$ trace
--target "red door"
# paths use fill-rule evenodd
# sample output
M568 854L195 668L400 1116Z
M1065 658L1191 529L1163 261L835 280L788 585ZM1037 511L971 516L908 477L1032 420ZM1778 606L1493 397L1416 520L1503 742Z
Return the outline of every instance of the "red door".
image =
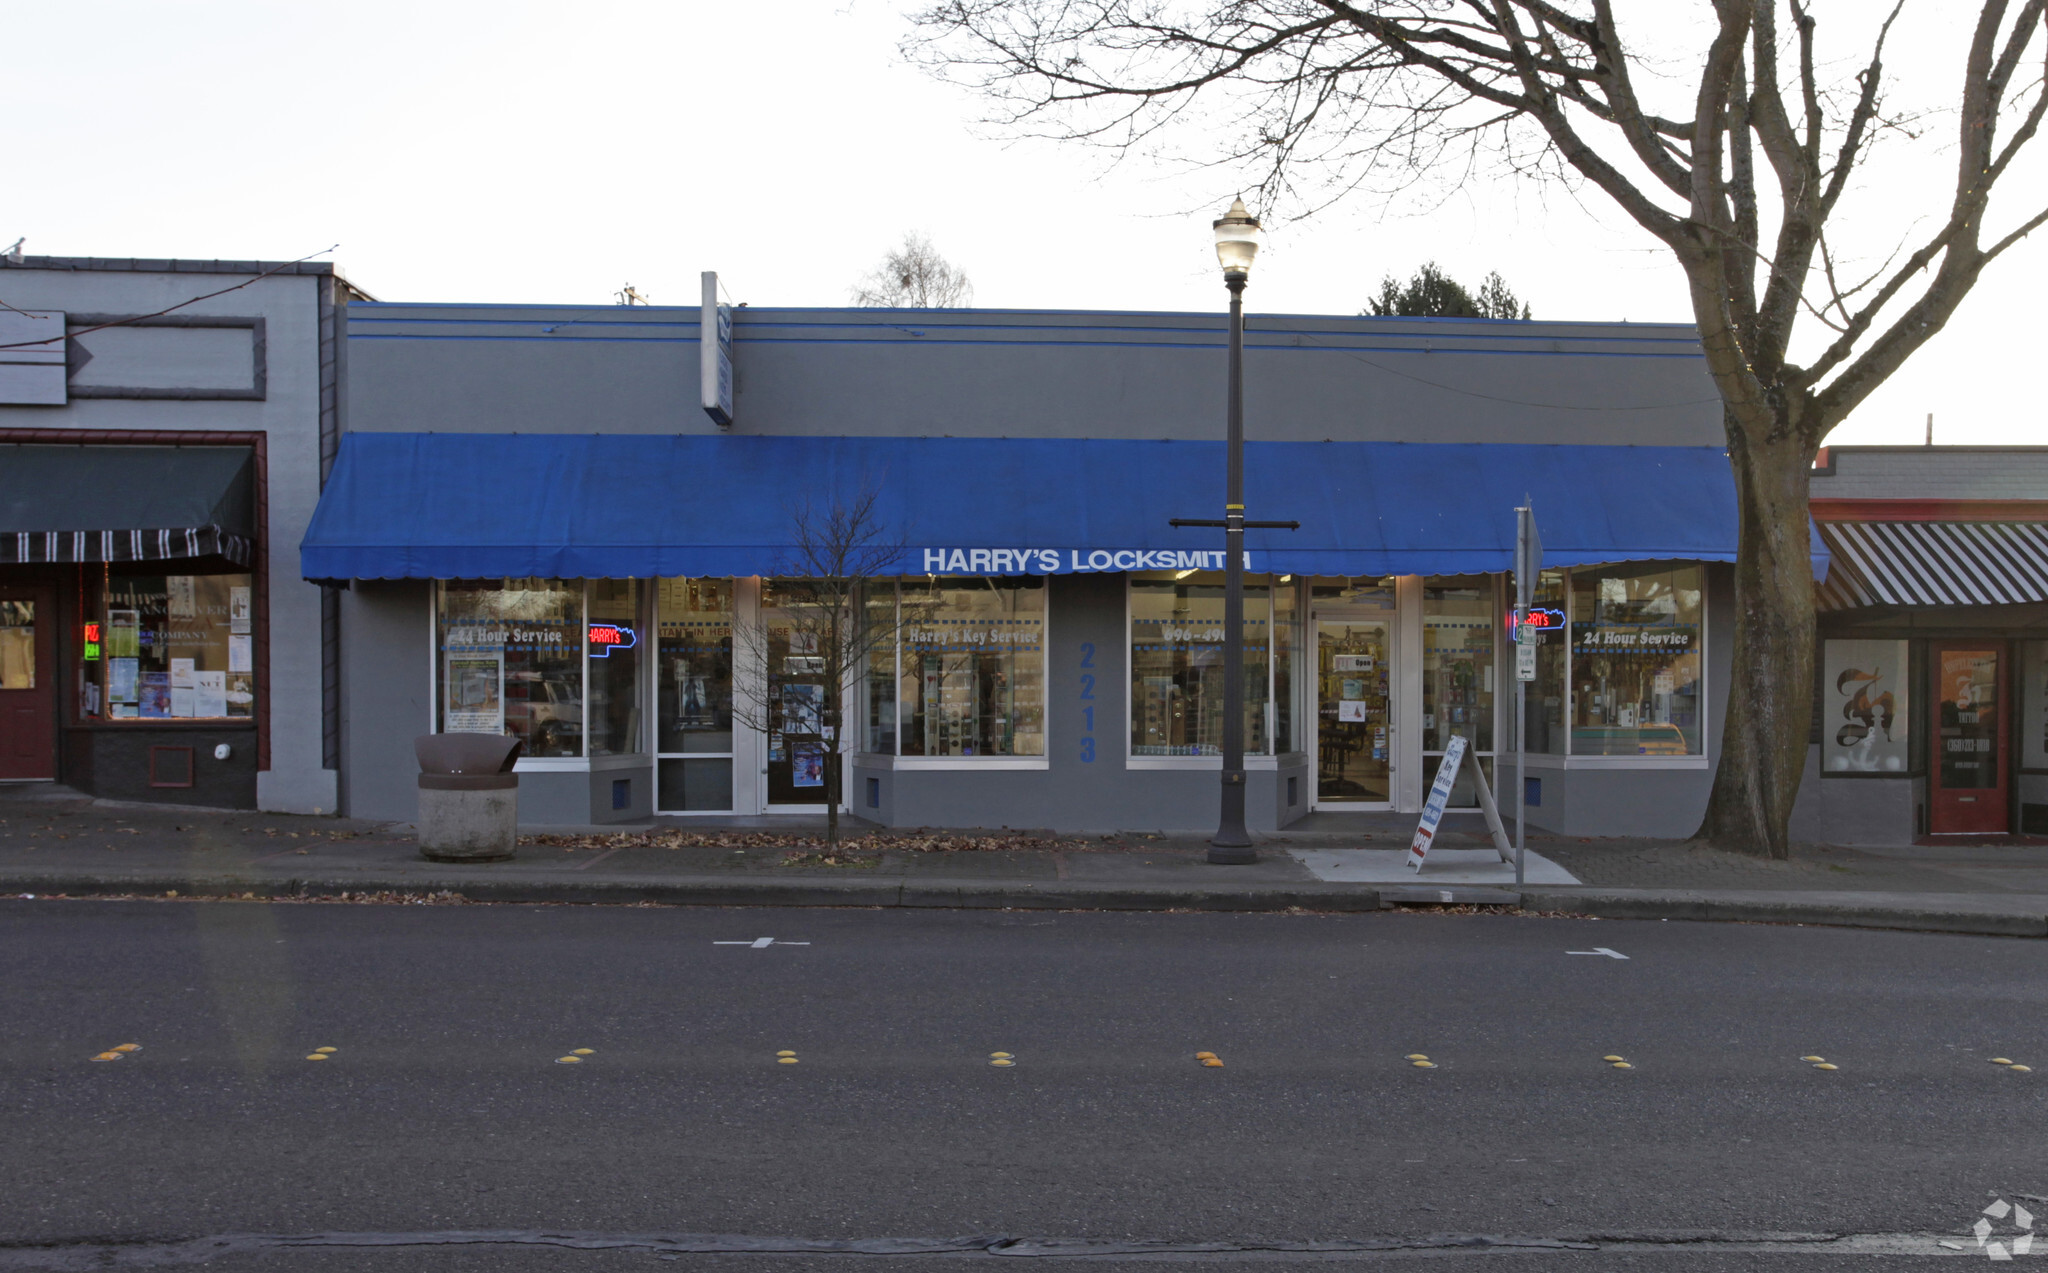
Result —
M46 590L0 588L0 780L54 779L56 775L55 609L53 596Z
M1935 834L1999 834L2009 832L2009 760L2007 742L2008 675L2002 642L1936 643L1931 649L1933 744L1931 748L1929 831Z

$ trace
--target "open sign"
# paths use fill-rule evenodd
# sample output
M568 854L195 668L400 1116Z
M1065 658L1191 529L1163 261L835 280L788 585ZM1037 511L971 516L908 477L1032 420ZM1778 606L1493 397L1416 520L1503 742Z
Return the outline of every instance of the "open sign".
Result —
M607 658L613 650L634 648L637 644L637 635L632 628L616 624L589 624L588 629L588 644L592 658Z

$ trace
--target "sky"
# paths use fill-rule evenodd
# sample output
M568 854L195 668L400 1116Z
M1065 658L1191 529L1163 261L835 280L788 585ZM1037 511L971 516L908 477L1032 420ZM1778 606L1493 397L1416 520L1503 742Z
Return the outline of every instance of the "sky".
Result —
M909 29L902 0L677 0L574 5L507 0L357 0L334 6L251 0L78 0L13 9L0 51L0 92L11 126L0 200L0 246L24 235L29 254L293 260L319 251L379 300L606 304L627 283L658 304L696 304L699 271L716 270L730 299L761 305L836 305L907 231L921 231L972 279L977 306L1198 311L1224 303L1207 225L1256 174L1196 172L1142 154L1119 162L1069 143L1011 138L980 122L988 104L906 62L898 48ZM1449 191L1354 199L1308 219L1275 218L1247 299L1251 312L1355 314L1388 273L1404 278L1429 259L1470 284L1497 269L1540 319L1690 321L1682 275L1665 251L1592 192L1495 179ZM2045 230L1997 263L1945 330L1834 432L1833 443L1919 443L1931 411L1940 443L2042 442L2043 398L2036 388ZM1872 168L1844 234L1871 260L1917 225L1911 200L1949 178L1938 121ZM1891 60L1904 102L1944 103L1959 60L1947 0L1911 0ZM1620 0L1621 15L1683 45L1683 18L1705 0ZM2048 153L2015 175L2006 210L2048 205ZM1820 0L1825 32L1854 31L1864 0Z

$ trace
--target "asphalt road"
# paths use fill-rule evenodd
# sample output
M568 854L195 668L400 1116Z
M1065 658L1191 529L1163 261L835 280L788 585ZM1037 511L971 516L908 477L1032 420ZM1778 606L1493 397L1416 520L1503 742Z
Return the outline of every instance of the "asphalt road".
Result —
M1916 1268L1958 1241L1957 1258L1985 1259L1965 1230L1996 1193L2048 1216L2048 946L2036 941L1788 927L1404 914L1329 916L0 901L0 1270L171 1267L266 1270L956 1269L963 1261L1268 1269L1330 1264L1548 1270ZM889 1240L860 1254L822 1245L852 1239ZM142 1046L115 1062L89 1058L128 1042Z

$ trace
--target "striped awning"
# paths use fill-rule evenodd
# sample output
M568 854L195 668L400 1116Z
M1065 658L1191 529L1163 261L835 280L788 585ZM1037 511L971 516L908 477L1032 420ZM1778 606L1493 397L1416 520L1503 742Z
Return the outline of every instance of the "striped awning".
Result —
M254 456L249 447L12 444L0 446L0 563L69 563L146 561L217 557L248 567L254 560Z
M1817 606L1822 612L1883 605L1985 605L2048 602L2048 522L1901 521L1821 521L1816 524L1831 554L1832 566L1825 582L1817 586Z

